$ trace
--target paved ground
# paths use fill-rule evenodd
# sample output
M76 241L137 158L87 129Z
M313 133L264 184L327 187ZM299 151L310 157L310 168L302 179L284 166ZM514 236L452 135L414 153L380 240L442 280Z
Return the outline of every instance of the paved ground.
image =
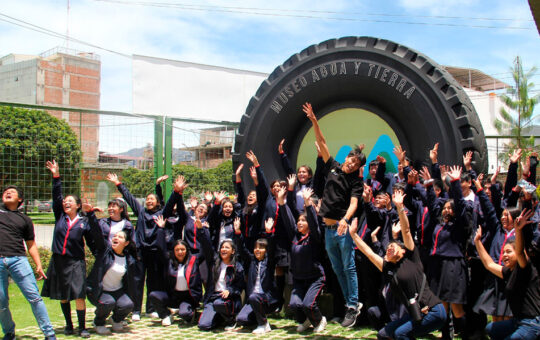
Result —
M138 322L129 322L125 332L119 333L114 333L109 336L103 336L97 335L93 329L89 329L93 338L122 339L221 339L229 338L240 339L251 339L255 338L268 339L297 339L301 337L311 339L376 339L376 335L375 331L364 329L344 329L338 324L334 323L330 323L325 331L321 333L315 334L310 330L299 334L296 331L296 323L291 320L285 319L270 319L272 331L264 335L256 336L251 333L251 328L247 329L242 329L235 331L225 332L221 327L211 332L200 332L196 325L189 325L176 319L172 326L167 327L163 327L159 320L155 320L148 318L144 318ZM17 339L42 339L43 335L37 326L21 329L17 329ZM77 336L65 336L62 334L64 323L53 323L56 331L58 339L81 339ZM93 309L87 308L87 325L91 325L91 321L93 318ZM76 325L76 314L73 312L73 320Z

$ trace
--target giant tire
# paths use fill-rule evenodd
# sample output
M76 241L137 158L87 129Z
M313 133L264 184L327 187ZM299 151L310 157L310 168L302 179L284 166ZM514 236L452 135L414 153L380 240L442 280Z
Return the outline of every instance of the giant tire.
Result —
M487 168L487 148L481 123L469 98L459 84L449 73L428 57L405 46L386 40L369 37L343 37L313 45L292 56L282 65L277 67L262 84L251 100L242 119L236 136L233 157L234 167L245 161L244 154L249 150L254 150L269 179L283 177L276 146L282 138L286 138L286 149L294 166L302 138L312 126L301 110L301 105L307 101L311 102L319 119L336 108L345 107L366 108L380 116L391 127L410 158L417 163L428 163L429 150L439 141L439 162L445 164L461 163L463 154L469 150L474 152L473 163L474 170L484 172ZM361 136L355 136L356 140L361 142Z

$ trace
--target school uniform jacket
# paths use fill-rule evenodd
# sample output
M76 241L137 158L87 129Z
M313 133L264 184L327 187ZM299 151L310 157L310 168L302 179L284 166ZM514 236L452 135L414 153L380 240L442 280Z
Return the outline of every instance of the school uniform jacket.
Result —
M107 240L103 235L97 219L94 213L90 212L87 216L89 221L91 233L95 242L96 249L95 262L93 267L87 279L87 296L90 302L97 306L99 302L100 297L103 292L103 277L112 266L114 264L115 254L111 246ZM136 259L131 254L124 252L126 260L126 273L122 279L122 288L127 295L134 301L135 297L137 296L136 289L138 279L136 275L137 269Z
M88 221L86 217L79 216L73 223L70 223L69 219L63 210L63 201L62 186L60 177L53 178L53 188L52 192L53 200L53 210L56 222L54 229L53 240L51 249L53 254L64 255L80 260L84 260L85 256L85 250L84 252L85 243L84 238L90 244L92 243Z

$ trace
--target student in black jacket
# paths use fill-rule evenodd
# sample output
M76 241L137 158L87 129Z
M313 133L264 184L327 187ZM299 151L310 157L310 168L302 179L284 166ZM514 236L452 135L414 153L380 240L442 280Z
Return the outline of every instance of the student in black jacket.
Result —
M87 295L90 302L96 306L94 323L97 333L101 335L111 334L110 330L105 326L106 319L112 311L113 324L111 329L115 332L123 332L123 319L132 311L134 305L133 301L136 294L136 281L135 277L137 270L135 245L131 241L131 232L128 228L116 232L109 244L108 237L104 235L94 212L102 210L87 203L83 203L83 209L87 216L95 247L95 262L87 281Z
M530 262L524 249L523 229L533 214L531 210L524 210L514 222L515 234L515 241L506 242L503 251L503 265L495 263L486 250L481 242L482 230L478 228L474 241L483 264L491 273L504 280L507 297L514 319L490 323L485 329L492 339L522 339L531 340L540 338L540 283L537 270Z
M172 216L174 201L170 197L164 208L162 207L156 194L152 193L146 196L144 208L121 182L116 174L107 174L107 180L113 183L122 195L124 199L137 217L137 222L134 239L142 261L138 262L138 267L137 280L138 286L137 290L138 294L135 298L135 305L132 320L136 321L140 320L140 314L142 307L145 274L146 276L146 288L147 295L146 310L147 314L153 314L154 317L158 317L153 308L148 297L151 292L155 290L163 290L164 276L163 278L164 271L162 263L154 260L159 256L159 251L156 244L157 228L155 221L158 216L162 215L166 218Z
M407 306L409 313L401 318L390 322L384 328L379 331L378 338L409 339L420 337L441 328L446 320L446 311L441 301L433 293L426 282L423 266L421 262L419 252L413 240L403 202L404 195L400 191L396 191L393 196L393 201L398 211L403 241L394 241L388 245L384 258L378 255L357 235L358 220L354 219L349 229L350 234L358 248L366 255L383 274L383 281L395 297L400 297L401 302Z
M303 191L306 213L299 216L296 224L289 207L285 205L285 198L287 191L284 187L279 191L277 199L280 206L279 218L282 219L291 243L291 270L293 278L293 289L291 293L290 306L295 312L298 324L297 331L302 332L308 329L312 324L316 333L324 330L327 323L326 319L321 313L317 303L317 299L321 293L324 286L326 278L321 262L324 245L316 213L311 201L312 189L308 188Z
M249 251L246 246L241 240L243 238L240 227L241 222L238 217L235 222L235 235L239 240L235 243L240 246L241 254L244 263L249 264L247 275L246 290L247 303L243 307L237 317L237 323L243 326L246 325L257 324L257 327L253 330L253 334L263 334L271 331L270 325L267 320L266 315L273 310L277 304L276 289L274 278L275 263L273 237L273 229L274 221L270 217L265 223L266 238L260 238L256 240L253 252Z
M204 299L204 308L201 316L199 320L198 326L201 330L208 331L217 326L220 320L224 320L226 325L225 330L231 330L235 329L235 318L242 306L241 299L241 294L245 286L244 277L244 271L242 265L236 258L236 246L233 240L226 239L220 244L218 252L214 253L210 240L207 228L204 228L200 238L201 244L206 260L208 268L208 279Z
M169 247L166 244L164 227L166 222L161 215L156 222L160 228L157 237L157 243L162 253L162 258L158 260L165 261L166 279L166 291L155 291L150 294L150 298L162 320L162 325L167 326L171 325L172 321L170 313L167 307L178 309L178 315L187 322L194 322L196 315L196 308L198 307L202 297L202 281L199 269L200 261L201 257L191 254L188 244L182 240L175 240L172 247L172 252L167 251ZM196 224L199 232L203 233L203 223L199 221Z
M42 296L60 301L62 310L66 321L65 334L70 335L74 333L72 320L70 301L75 299L79 328L79 334L82 338L91 336L85 326L85 318L86 306L85 302L86 292L86 284L85 243L84 239L91 244L90 230L86 217L80 215L82 201L75 195L68 195L64 197L62 193L62 184L60 178L59 166L54 160L46 162L46 166L53 176L53 209L55 217L55 225L51 250L53 254L47 272L47 278L44 283L42 291Z

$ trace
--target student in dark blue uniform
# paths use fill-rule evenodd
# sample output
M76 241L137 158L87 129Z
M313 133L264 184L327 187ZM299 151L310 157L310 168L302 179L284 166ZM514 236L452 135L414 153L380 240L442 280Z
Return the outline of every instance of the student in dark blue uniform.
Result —
M165 207L161 207L159 200L156 194L152 193L147 195L144 208L121 182L116 174L107 174L107 180L113 183L122 195L124 199L137 217L137 225L134 237L139 254L142 259L138 264L139 267L137 275L138 294L135 298L135 305L132 320L136 321L140 320L140 314L142 307L145 274L146 276L146 287L147 295L146 310L147 314L153 314L152 316L158 317L153 308L148 297L151 292L155 290L163 290L164 284L164 271L162 263L154 260L159 256L159 251L156 244L156 236L158 227L155 222L158 216L162 215L166 218L172 216L174 202L170 197Z
M123 332L123 321L132 310L134 306L133 300L136 294L136 282L135 277L137 270L137 254L131 235L132 229L124 229L116 231L110 242L108 235L103 235L103 230L94 213L102 209L94 208L87 202L83 204L83 209L87 216L95 248L95 262L87 281L87 293L89 301L96 306L94 323L97 333L101 335L107 335L112 333L105 325L107 318L112 311L112 332Z
M226 239L233 239L234 235L234 221L237 215L234 209L234 204L229 198L225 198L225 191L214 192L214 204L209 213L207 220L210 226L211 240L215 251L217 251L219 245Z
M163 216L159 216L156 222L160 228L157 232L157 243L162 253L162 257L160 260L165 262L166 278L166 291L155 291L150 294L150 298L162 320L162 325L167 326L171 325L172 321L172 317L168 307L178 309L178 315L187 322L193 322L196 318L196 310L202 298L202 282L201 275L199 271L200 258L203 258L202 252L200 257L191 253L187 242L180 240L173 241L172 249L171 253L166 249L170 248L166 244L164 227L165 223ZM199 233L204 233L203 224L200 220L196 223Z
M239 206L239 213L242 225L242 234L245 246L249 252L253 251L256 239L258 239L261 232L262 224L262 219L264 211L258 204L257 195L257 191L255 190L250 191L246 197L242 185L241 173L244 165L240 164L236 170L235 175L235 188L237 195L237 199ZM256 186L262 185L258 182L256 170L253 166L249 170L255 185Z
M427 283L419 253L414 243L410 229L403 202L404 197L401 191L396 191L393 196L393 201L398 212L403 241L394 241L389 244L384 257L379 256L357 235L358 220L354 219L349 229L351 236L358 247L375 265L383 274L384 285L389 288L394 296L399 297L400 301L407 306L408 314L396 320L389 322L384 328L379 331L378 338L411 339L423 336L441 328L446 320L446 311L440 300L430 289Z
M253 252L250 252L242 241L241 224L240 217L235 220L235 237L239 240L235 243L240 246L240 251L244 263L248 266L246 288L247 303L243 307L236 319L238 324L245 326L255 324L258 326L253 330L253 334L262 334L272 331L266 315L274 310L275 306L278 302L274 277L275 263L273 236L274 221L270 217L265 223L266 238L260 238L256 240Z
M85 326L85 317L86 307L85 303L86 291L86 284L85 243L83 237L92 243L87 218L80 215L82 201L75 195L68 195L64 197L62 193L62 184L60 178L59 166L54 160L47 162L46 166L53 175L53 209L56 221L55 225L51 250L53 254L47 272L47 276L42 291L42 296L61 301L62 311L66 320L65 335L71 335L74 331L71 316L70 300L75 300L79 327L79 334L82 338L91 336Z
M303 332L313 325L315 332L320 332L324 330L327 323L326 319L319 310L317 299L320 295L325 284L326 279L321 262L323 250L323 241L315 209L311 201L312 189L308 188L303 191L306 213L299 216L296 224L292 213L285 203L286 189L282 188L278 193L277 201L280 206L279 218L283 220L283 225L289 237L291 244L291 270L293 277L293 288L289 305L295 312L298 324L297 332Z
M524 210L514 223L515 231L515 241L506 242L503 251L503 265L495 263L482 244L482 231L479 227L474 241L483 264L491 273L504 280L507 298L514 317L513 319L491 323L485 328L491 339L518 339L531 340L540 338L540 283L537 270L530 262L524 250L523 228L527 225L532 214L531 210Z
M235 319L242 306L241 295L245 285L244 278L244 271L240 261L237 261L236 246L234 240L225 240L220 244L218 252L214 253L209 236L208 231L205 227L200 239L202 248L204 252L208 268L208 279L204 299L204 306L202 314L199 320L198 327L202 330L207 331L216 327L222 319L225 323L225 330L231 330L235 329Z

